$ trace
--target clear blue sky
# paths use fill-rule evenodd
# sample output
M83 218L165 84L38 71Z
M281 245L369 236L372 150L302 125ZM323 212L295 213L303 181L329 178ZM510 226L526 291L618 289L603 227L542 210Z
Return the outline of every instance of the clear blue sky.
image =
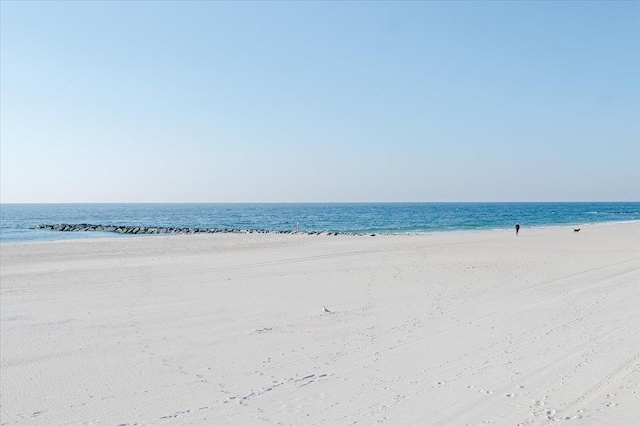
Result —
M1 202L164 202L369 201L517 201L640 200L640 2L351 2L241 2L1 2L1 30Z

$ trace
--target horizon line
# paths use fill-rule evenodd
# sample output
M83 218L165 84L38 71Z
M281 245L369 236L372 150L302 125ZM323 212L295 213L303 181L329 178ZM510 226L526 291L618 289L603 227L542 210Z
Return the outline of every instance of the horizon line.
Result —
M79 204L128 204L132 205L137 204L182 204L186 205L191 204L474 204L521 203L523 204L528 203L640 203L640 200L617 200L613 201L599 200L558 201L547 201L535 200L533 201L256 201L211 201L179 202L75 202L4 202L0 201L0 205L23 205L66 204L70 205Z

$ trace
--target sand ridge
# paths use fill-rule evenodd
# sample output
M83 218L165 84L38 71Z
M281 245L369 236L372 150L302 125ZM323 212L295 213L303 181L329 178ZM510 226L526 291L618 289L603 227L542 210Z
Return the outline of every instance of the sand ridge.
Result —
M250 234L226 234L73 241L0 245L1 424L328 424L512 425L583 424L640 424L639 394L640 374L640 223L584 226L576 235L571 228L522 229L518 237L511 231L368 237Z

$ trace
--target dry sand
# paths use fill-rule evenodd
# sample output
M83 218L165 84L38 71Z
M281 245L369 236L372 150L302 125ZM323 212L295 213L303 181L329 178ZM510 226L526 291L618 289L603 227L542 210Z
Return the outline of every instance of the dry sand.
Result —
M37 425L90 424L336 425L385 423L399 425L533 424L640 425L640 223L584 226L578 235L570 228L522 229L518 238L514 232L496 231L409 236L218 235L129 238L1 245L1 423Z

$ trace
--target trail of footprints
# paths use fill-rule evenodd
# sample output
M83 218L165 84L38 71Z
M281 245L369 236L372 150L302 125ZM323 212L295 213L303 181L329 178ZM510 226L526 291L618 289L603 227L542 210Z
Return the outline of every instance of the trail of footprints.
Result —
M296 376L281 380L272 379L271 383L256 390L251 388L247 394L236 394L225 389L225 385L221 383L218 385L222 393L228 395L225 399L218 399L213 402L216 406L203 406L196 409L190 409L182 410L166 415L160 417L159 420L166 420L198 414L207 410L211 410L226 404L246 405L252 400L277 389L283 386L294 386L300 388L328 379L329 373L323 373L321 374L308 374L301 377ZM257 409L258 413L264 410Z

